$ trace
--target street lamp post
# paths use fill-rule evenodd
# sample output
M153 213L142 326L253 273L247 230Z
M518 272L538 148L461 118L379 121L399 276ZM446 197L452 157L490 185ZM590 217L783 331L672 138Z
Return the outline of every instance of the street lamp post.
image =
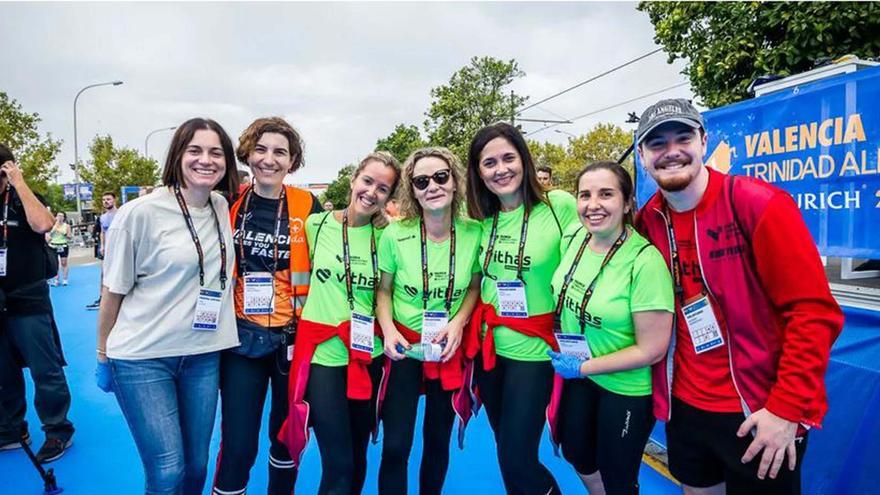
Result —
M169 131L174 130L178 127L174 126L169 127L156 129L148 133L145 139L144 146L144 157L149 159L148 148L148 143L149 139L153 134L164 131Z
M74 146L75 160L74 164L75 182L75 190L77 209L80 223L82 220L82 208L80 196L80 178L79 171L78 148L77 117L77 102L80 95L85 91L91 88L110 85L117 86L123 84L123 81L114 81L108 82L94 84L83 87L76 95L74 101Z

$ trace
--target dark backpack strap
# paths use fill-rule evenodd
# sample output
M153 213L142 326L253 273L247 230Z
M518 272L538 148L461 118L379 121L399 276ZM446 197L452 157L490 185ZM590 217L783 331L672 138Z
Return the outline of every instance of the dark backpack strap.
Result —
M549 198L549 195L545 193L545 197L546 203L550 210L558 229L561 237L564 233L563 230L551 202Z
M631 266L630 279L630 285L631 287L634 277L634 267L636 262L643 251L652 246L653 245L649 242L642 246L639 250L633 259L633 262Z
M569 248L574 239L584 227L582 225L578 227L578 228L573 234L569 240L566 246L566 250Z

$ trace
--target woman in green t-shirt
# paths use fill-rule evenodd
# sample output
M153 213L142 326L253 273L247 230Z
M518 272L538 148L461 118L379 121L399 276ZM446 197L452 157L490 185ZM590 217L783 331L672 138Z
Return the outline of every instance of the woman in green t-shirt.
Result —
M400 175L399 165L389 152L374 152L363 159L353 173L350 199L346 209L312 214L307 218L305 229L312 262L309 293L298 325L291 368L289 414L279 434L297 466L307 441L309 427L313 427L321 455L322 474L318 494L361 493L366 473L366 454L370 433L376 426L376 399L383 363L382 344L375 321L375 291L379 277L377 248L383 227L387 224L382 210L396 188Z
M422 391L426 396L423 432L423 450L419 481L419 494L441 494L449 459L449 440L455 416L453 394L462 387L464 362L460 346L464 327L477 301L480 283L478 256L481 234L480 223L460 217L464 200L464 170L455 155L445 148L423 148L411 153L404 166L400 199L400 219L387 228L380 242L379 266L382 273L377 300L377 318L383 331L386 356L391 359L381 414L384 434L379 483L379 494L405 494L407 485L407 465L412 444L419 396ZM411 350L417 345L425 362L405 356L403 350Z
M552 330L554 302L550 289L551 278L560 260L559 244L563 233L568 226L577 222L576 203L570 194L556 190L545 193L537 181L531 154L520 132L509 124L500 123L480 129L471 142L468 158L468 211L471 217L481 222L483 228L480 259L483 276L480 303L474 313L466 344L466 355L472 358L480 351L480 359L476 366L475 376L479 394L486 406L488 417L498 445L498 458L507 493L559 493L558 485L548 470L539 461L538 450L553 381L553 369L545 352L556 346Z
M598 162L587 166L578 175L577 204L581 225L568 231L563 242L563 258L553 277L552 286L557 305L557 336L561 352L550 352L554 369L565 380L558 409L558 428L553 437L561 444L564 457L572 464L590 493L638 494L638 476L642 453L654 423L650 366L664 357L670 340L674 302L671 278L660 252L632 228L633 185L628 172L615 162Z
M51 282L52 286L57 286L60 278L61 285L68 286L68 281L69 267L68 263L69 251L69 243L72 238L71 226L67 223L66 213L60 210L55 217L55 223L50 231L46 235L47 242L51 248L55 250L60 262L60 268L59 273Z

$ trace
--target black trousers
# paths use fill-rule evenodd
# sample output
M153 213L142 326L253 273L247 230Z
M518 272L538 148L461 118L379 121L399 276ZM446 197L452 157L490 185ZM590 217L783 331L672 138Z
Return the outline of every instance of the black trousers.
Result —
M34 404L47 438L57 438L65 442L74 434L74 427L67 417L71 398L63 367L63 358L54 334L51 314L44 314L21 316L8 316L0 322L0 444L18 440L27 427L25 419L26 403L24 376L16 358L20 357L29 369L34 383Z
M310 421L321 455L322 474L318 494L325 495L356 495L361 493L366 476L367 452L370 436L376 420L376 397L385 356L374 358L369 366L372 388L371 398L367 400L351 400L347 398L347 366L330 367L312 364L305 399L310 405Z
M419 491L421 495L440 495L446 477L449 461L449 443L455 415L452 405L452 391L444 391L439 380L423 380L422 362L410 358L392 363L382 410L383 436L382 459L379 474L379 493L384 495L407 494L407 476L408 462L412 446L419 398L423 387L426 397L423 427L423 450L420 468Z
M549 361L530 362L513 360L498 356L495 369L485 372L480 359L476 364L476 380L496 441L497 454L502 476L507 493L512 495L561 494L560 490L551 473L539 460L538 450L546 419L545 411L550 399L554 371Z
M274 353L258 358L245 357L230 351L222 351L220 365L221 423L222 439L214 485L215 493L236 494L245 493L249 478L249 473L255 461L258 449L258 440L267 388L271 385L271 405L267 435L270 442L268 471L269 475L268 495L290 495L295 485L297 470L286 446L277 439L278 432L288 413L288 380L290 363L286 355L286 345L281 345Z
M561 397L559 421L560 441L564 458L574 466L577 472L584 475L600 472L605 490L608 495L635 495L639 493L638 477L643 451L655 423L651 396L625 396L608 391L588 378L566 380Z

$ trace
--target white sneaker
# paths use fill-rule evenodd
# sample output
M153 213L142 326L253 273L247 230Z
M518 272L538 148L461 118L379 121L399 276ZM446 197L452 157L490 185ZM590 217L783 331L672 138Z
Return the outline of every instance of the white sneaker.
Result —
M63 280L62 283L63 286L67 286L68 284L68 280Z

